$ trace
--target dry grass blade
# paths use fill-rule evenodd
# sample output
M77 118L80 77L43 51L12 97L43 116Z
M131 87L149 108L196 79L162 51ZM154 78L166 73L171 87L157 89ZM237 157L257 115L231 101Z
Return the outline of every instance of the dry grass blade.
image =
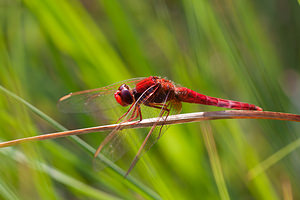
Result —
M191 113L174 115L170 116L165 121L164 117L160 119L157 125L168 124L178 124L208 120L225 119L269 119L278 120L293 121L300 122L300 115L286 113L263 111L251 111L229 110L224 111L204 112ZM157 118L152 118L148 119L145 119L138 123L136 121L119 124L114 124L95 127L80 129L73 130L47 134L24 138L9 141L0 143L0 148L14 145L28 141L33 141L40 140L51 139L73 135L77 135L95 132L110 131L120 126L120 129L139 128L151 127L155 123L157 123Z

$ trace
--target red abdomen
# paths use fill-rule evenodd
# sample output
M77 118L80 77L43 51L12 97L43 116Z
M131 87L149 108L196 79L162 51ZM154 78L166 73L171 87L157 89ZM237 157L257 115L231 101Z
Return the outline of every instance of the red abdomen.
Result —
M200 104L218 106L216 107L221 107L234 109L241 110L253 110L262 111L262 108L259 107L252 104L245 103L236 101L222 99L208 96L201 94L187 88L181 87L177 87L175 90L176 96L178 100L184 102Z

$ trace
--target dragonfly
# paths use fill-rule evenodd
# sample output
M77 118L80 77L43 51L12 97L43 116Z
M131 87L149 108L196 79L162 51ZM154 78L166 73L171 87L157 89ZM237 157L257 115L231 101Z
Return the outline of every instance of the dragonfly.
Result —
M158 122L162 119L165 123L170 114L177 114L181 112L182 102L189 103L208 105L232 109L245 110L262 111L263 109L255 105L242 102L217 98L208 96L178 85L170 80L156 76L152 76L148 77L138 78L123 81L104 87L71 93L60 98L58 105L64 112L93 112L96 110L102 110L109 109L116 106L127 107L129 108L118 118L117 122L119 125L136 120L138 124L143 118L142 109L146 107L153 109L157 109L158 113L157 121L155 122L143 141L128 169L125 177L129 174L140 158L142 154L152 146L162 135L166 129L164 123L163 123L158 126ZM114 130L110 132L100 144L94 155L95 159L103 149L113 141L118 141L118 137L121 135L120 132L121 126L117 126ZM118 142L113 142L116 144L111 144L112 148L118 148L113 146L118 144Z

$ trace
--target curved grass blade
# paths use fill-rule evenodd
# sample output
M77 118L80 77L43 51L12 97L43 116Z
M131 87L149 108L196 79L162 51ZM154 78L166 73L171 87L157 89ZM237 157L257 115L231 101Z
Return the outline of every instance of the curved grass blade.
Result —
M300 147L300 139L298 139L293 142L280 149L280 150L273 154L249 171L247 176L249 180L251 180L253 179L261 173L262 173L278 162L289 154L296 150L296 149Z
M83 194L95 199L96 199L119 200L120 198L115 197L110 194L104 192L100 190L98 190L82 182L54 168L49 166L42 162L38 161L33 161L36 163L31 163L32 161L29 161L25 154L24 154L20 151L14 150L11 148L7 149L3 150L5 151L1 151L1 153L11 158L20 163L24 163L28 165L30 167L48 174L54 179L59 182L66 185L67 186L74 189ZM7 198L10 199L17 199L15 198ZM7 194L10 191L6 191ZM37 167L37 166L41 166L42 167ZM1 185L1 181L0 179L0 183ZM0 190L1 192L1 188L0 186Z
M47 115L26 101L12 92L0 85L0 90L2 91L9 96L28 107L30 110L46 121L58 130L63 131L67 131L68 129L63 126ZM154 199L161 199L161 197L156 193L133 177L129 175L127 178L128 181L139 189L146 194ZM126 173L126 172L116 165L111 161L102 155L98 155L98 158L110 168L118 174L124 177ZM74 135L73 135L69 137L70 139L81 147L86 151L92 155L94 155L94 154L96 150L84 141L82 140L78 137Z

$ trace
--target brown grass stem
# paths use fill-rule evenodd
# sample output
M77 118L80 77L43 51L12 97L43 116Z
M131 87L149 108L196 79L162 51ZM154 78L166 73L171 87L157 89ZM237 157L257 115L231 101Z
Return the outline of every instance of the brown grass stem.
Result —
M191 113L174 115L168 117L166 121L162 117L158 123L158 125L167 124L179 124L193 122L197 122L206 120L227 119L265 119L280 120L293 121L300 122L300 115L286 113L263 111L253 111L231 110L224 111L202 112ZM18 139L4 142L0 143L0 148L4 147L11 146L22 143L27 141L31 141L51 139L73 135L77 135L95 132L110 131L114 129L118 126L120 126L120 129L140 128L151 127L155 123L157 123L157 118L151 118L142 120L138 124L136 121L117 124L106 125L94 127L72 130L41 135L23 138Z

